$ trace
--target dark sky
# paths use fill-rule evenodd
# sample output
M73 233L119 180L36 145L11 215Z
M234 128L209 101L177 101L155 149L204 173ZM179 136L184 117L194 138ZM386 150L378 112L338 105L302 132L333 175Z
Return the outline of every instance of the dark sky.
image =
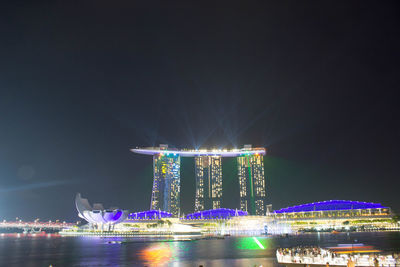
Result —
M333 199L344 199L379 202L400 211L399 183L400 163L399 89L400 73L400 10L395 1L315 1L309 4L302 1L250 2L192 5L188 2L175 5L164 1L118 1L35 1L28 3L3 4L0 14L0 219L10 219L14 217L77 220L73 199L77 191L92 201L137 211L149 208L152 182L152 158L131 153L129 148L167 143L173 147L231 147L249 144L268 147L269 153L265 160L268 201L276 209L296 204ZM194 203L194 159L182 159L181 182L182 212L192 212ZM239 202L235 160L225 159L223 163L224 181L224 206L235 208Z

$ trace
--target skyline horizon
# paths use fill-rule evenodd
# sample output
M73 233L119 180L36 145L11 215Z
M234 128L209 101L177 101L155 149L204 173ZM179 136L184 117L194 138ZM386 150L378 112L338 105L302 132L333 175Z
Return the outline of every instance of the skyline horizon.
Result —
M397 210L393 210L392 205L387 205L387 203L383 203L379 201L378 202L374 201L367 201L356 199L338 199L332 198L334 199L319 199L312 202L300 203L300 202L275 209L274 203L267 202L266 205L272 205L273 211L286 209L288 208L310 204L331 201L348 201L365 203L376 204L381 204L386 206L390 208L394 214L398 214ZM127 210L131 213L148 211L152 209L133 209L124 207L114 206L113 207L122 209ZM236 209L240 210L239 203L235 206L221 206L221 208L232 209ZM190 214L196 212L194 208L186 212L181 213L183 214ZM103 204L102 200L97 200L91 204L98 203ZM264 157L264 164L266 161L268 156L268 152ZM46 221L52 218L51 216L45 218L45 222ZM268 197L269 189L267 186L267 199ZM148 179L152 180L153 178L151 175ZM20 219L24 216L16 216ZM34 215L30 221L34 220L33 217L36 219ZM78 191L75 195L80 194ZM193 164L195 160L193 156ZM264 177L267 182L266 175ZM223 191L227 191L226 187ZM76 214L76 218L80 219ZM11 221L13 219L5 219ZM4 219L2 216L0 219ZM148 189L147 191L152 191ZM224 165L222 162L222 166ZM224 179L221 180L224 181ZM223 160L224 162L224 157Z

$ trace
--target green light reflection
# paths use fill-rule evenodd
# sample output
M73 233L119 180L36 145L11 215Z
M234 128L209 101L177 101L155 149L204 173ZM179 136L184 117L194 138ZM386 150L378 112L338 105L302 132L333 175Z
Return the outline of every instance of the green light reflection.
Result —
M237 243L236 246L237 249L246 250L257 250L268 249L270 245L271 241L271 240L267 238L253 237L242 237L244 238L240 238Z

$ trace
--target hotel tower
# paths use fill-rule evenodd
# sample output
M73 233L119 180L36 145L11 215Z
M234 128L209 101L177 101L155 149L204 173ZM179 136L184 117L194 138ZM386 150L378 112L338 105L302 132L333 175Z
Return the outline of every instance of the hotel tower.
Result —
M153 155L153 168L154 176L152 193L151 200L151 210L157 210L168 211L176 217L178 217L180 212L180 157L178 154L170 153L161 153ZM160 148L166 149L166 147L162 147Z
M170 213L175 217L180 217L180 157L194 157L195 163L195 182L196 186L195 205L195 211L215 209L221 208L222 204L222 157L236 157L238 164L238 174L240 191L239 200L239 206L241 210L246 211L251 215L265 215L266 210L265 203L266 192L265 187L263 156L266 152L264 148L252 148L251 145L245 145L244 148L228 150L209 150L205 149L195 150L180 150L168 148L168 145L160 145L160 147L137 148L131 150L137 154L153 155L153 186L151 200L151 209L165 211Z
M213 209L217 209L221 208L222 192L222 165L221 156L196 156L195 159L196 192L195 205L195 212L199 211Z
M240 195L240 209L247 212L252 215L265 215L265 199L266 195L264 173L263 154L245 154L237 157L238 167L238 172Z

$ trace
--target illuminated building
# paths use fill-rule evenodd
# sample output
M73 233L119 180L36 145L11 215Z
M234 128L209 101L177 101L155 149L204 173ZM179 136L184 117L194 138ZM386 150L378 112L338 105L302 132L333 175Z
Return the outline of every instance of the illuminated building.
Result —
M186 220L200 219L201 220L224 219L228 219L232 217L239 216L246 216L247 212L239 210L220 208L219 209L205 210L186 215Z
M159 220L164 218L168 218L172 217L172 214L171 213L159 210L151 210L147 211L143 211L139 212L131 213L128 215L128 219L135 220Z
M311 203L289 207L274 211L272 217L278 221L283 221L291 225L293 230L302 231L316 231L329 229L333 229L341 231L346 230L353 230L357 229L363 231L385 229L398 229L398 224L392 218L393 215L390 208L377 203L342 200L331 200L319 202Z
M240 190L240 209L248 212L252 215L265 215L265 199L266 193L265 186L264 171L263 154L244 154L237 157L238 165L238 174Z
M384 206L379 203L374 203L354 201L340 200L329 200L320 202L310 203L289 207L274 211L275 216L279 218L304 218L343 217L343 218L350 217L359 217L382 216L390 216L391 212L390 208Z
M207 209L217 209L221 207L222 191L222 157L237 157L239 165L238 173L240 185L240 209L248 212L252 215L265 215L265 182L264 175L263 156L266 152L265 148L253 148L249 145L239 149L224 150L220 149L172 149L165 145L160 145L160 147L152 147L131 149L131 151L139 154L152 155L153 159L154 178L151 202L151 210L159 210L169 212L175 217L179 216L180 174L180 157L195 157L196 188L195 205L195 211L199 211Z
M196 188L195 211L199 211L209 209L218 209L221 207L222 193L222 167L221 156L196 156L195 159Z
M80 193L77 193L75 200L75 205L78 212L78 216L90 223L90 226L103 230L111 230L115 224L117 224L123 221L127 218L128 211L115 208L116 209L104 209L102 204L96 203L91 206L88 200L81 197Z
M175 217L179 216L180 210L180 157L178 154L170 153L161 153L153 155L153 166L154 176L150 210L160 210L165 211L170 213Z

